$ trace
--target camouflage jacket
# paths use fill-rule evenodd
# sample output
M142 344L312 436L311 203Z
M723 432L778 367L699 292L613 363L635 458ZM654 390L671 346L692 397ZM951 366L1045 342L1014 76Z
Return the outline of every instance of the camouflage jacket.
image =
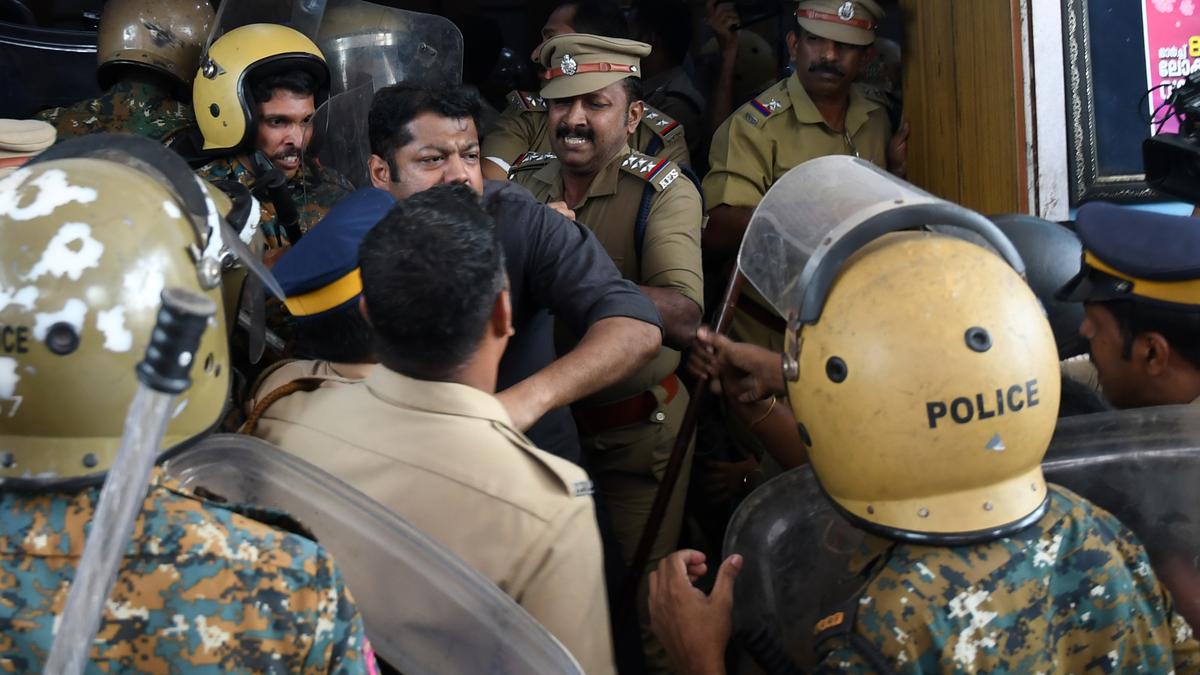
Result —
M307 232L340 200L354 190L353 185L340 173L306 161L296 176L288 181L288 188L299 214L299 224L302 232ZM217 158L197 171L201 177L210 180L235 180L251 188L255 182L255 174L234 156ZM276 226L276 207L263 195L256 194L262 209L260 224L269 247L276 248L287 244Z
M970 546L940 547L874 542L876 556L864 574L870 580L847 605L818 624L821 657L819 672L880 672L883 664L895 672L918 673L982 672L1005 673L1062 673L1195 672L1200 665L1200 646L1152 570L1147 553L1132 533L1110 514L1057 485L1050 490L1048 510L1038 522L1004 539ZM870 652L882 661L872 666Z
M35 118L56 126L58 143L73 137L102 132L125 132L147 137L165 143L181 130L195 124L191 106L173 98L164 90L150 84L122 82L114 85L98 98L81 101L71 106L48 109L37 114Z
M375 666L356 607L329 555L311 540L269 526L192 496L156 473L93 646L88 672L227 672L350 673L373 672ZM96 487L76 492L0 493L0 670L7 672L38 672L45 661L82 551L100 489Z

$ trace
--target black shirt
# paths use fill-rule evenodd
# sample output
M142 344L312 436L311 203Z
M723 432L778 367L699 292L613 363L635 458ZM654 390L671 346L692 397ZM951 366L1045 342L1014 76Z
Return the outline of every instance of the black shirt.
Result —
M498 390L504 390L543 369L556 358L553 335L555 318L578 336L583 336L591 325L603 319L618 316L634 318L662 328L662 321L653 303L632 282L623 279L605 249L588 229L535 200L526 189L513 183L485 180L483 205L495 221L499 240L503 247L510 286L514 332L499 366ZM552 409L526 433L541 449L578 464L580 456L578 436L568 408Z

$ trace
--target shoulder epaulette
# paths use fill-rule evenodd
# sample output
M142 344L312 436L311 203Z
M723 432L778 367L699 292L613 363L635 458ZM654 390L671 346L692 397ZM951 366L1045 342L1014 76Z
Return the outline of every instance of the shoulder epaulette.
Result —
M514 90L508 94L507 98L509 105L519 110L528 111L543 111L547 108L544 99L537 93Z
M739 109L736 115L752 125L757 125L762 121L770 118L791 107L792 103L790 98L787 94L786 82L774 85L746 103Z
M557 159L557 155L551 152L540 153L535 151L529 151L517 157L512 164L509 171L510 175L516 172L542 167L551 161Z
M666 142L671 142L684 133L682 124L663 112L647 105L641 123Z
M656 192L661 192L683 175L678 166L667 158L652 157L639 152L633 152L621 162L621 170L634 176L652 185Z

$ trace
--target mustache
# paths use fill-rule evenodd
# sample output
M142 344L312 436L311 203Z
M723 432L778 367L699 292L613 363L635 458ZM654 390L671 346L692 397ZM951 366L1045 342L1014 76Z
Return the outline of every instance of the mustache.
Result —
M836 64L828 62L823 62L810 65L808 69L809 72L828 73L840 77L845 77L845 72L839 68Z
M301 149L296 146L290 146L273 155L271 159L276 159L283 160L281 159L300 158L301 156Z
M557 126L556 133L556 137L560 140L570 136L574 136L582 138L588 141L594 141L594 132L588 127L581 125L577 125L573 127L564 124Z

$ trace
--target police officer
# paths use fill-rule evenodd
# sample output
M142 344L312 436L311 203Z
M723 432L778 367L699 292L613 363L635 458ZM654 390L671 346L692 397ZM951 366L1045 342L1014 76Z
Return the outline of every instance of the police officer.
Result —
M330 74L321 51L307 36L292 28L274 24L253 24L230 30L213 42L204 56L193 89L193 102L201 113L197 119L205 152L223 154L197 171L201 176L211 180L233 179L247 186L254 186L259 176L274 167L286 178L286 191L298 212L301 233L314 226L335 203L354 189L342 175L321 167L305 154L312 139L312 121L317 107L327 98ZM288 243L277 226L278 205L264 200L261 225L269 245L278 248ZM268 160L264 167L253 158L257 152Z
M1151 568L1148 555L1130 531L1108 513L1065 489L1045 483L1040 464L1054 430L1059 394L1058 361L1053 334L1038 301L1023 279L1001 259L973 243L932 234L909 232L884 236L861 248L840 265L816 322L801 325L794 348L797 368L787 392L823 493L849 522L871 534L849 572L861 582L815 626L818 672L1080 672L1097 666L1111 672L1195 670L1200 648ZM723 562L711 597L693 588L688 578L705 572L703 554L686 550L665 559L652 578L651 611L658 632L684 673L723 673L723 651L729 635L733 580L744 561L736 555ZM911 320L916 307L927 320Z
M579 467L538 449L518 430L494 393L500 359L511 334L511 308L500 249L493 224L469 186L436 186L400 201L364 238L358 253L363 311L376 331L379 363L361 383L294 393L274 404L259 424L259 435L343 480L400 515L444 545L514 598L569 649L588 673L615 672L601 565L601 549L588 477Z
M548 123L546 102L542 96L531 92L513 91L508 96L509 105L502 113L494 128L486 133L482 148L484 178L504 181L511 166L528 153L539 155L551 151L551 127ZM541 33L543 42L533 51L533 59L539 62L539 53L546 41L559 34L582 33L622 38L628 33L621 10L612 0L569 0L559 4L549 17ZM690 166L690 160L685 132L698 133L684 128L683 124L661 111L647 105L640 122L631 132L630 146L646 154L670 160L681 166Z
M664 346L653 361L630 378L575 404L585 462L605 503L612 509L614 527L627 565L631 561L689 399L674 373L682 350L690 344L702 310L703 296L699 241L702 215L699 193L674 162L630 150L626 138L645 110L640 98L640 58L651 50L645 43L590 35L566 34L549 39L543 46L540 59L549 76L541 92L547 101L553 155L529 155L513 168L511 179L589 228L606 248L624 277L638 284L657 306L665 326ZM688 473L684 470L651 555L652 561L666 554L678 537ZM652 639L648 639L650 662L655 661Z
M1078 333L1088 341L1091 366L1104 397L1115 406L1125 408L1173 404L1200 403L1200 220L1194 217L1172 216L1101 203L1089 203L1080 208L1075 227L1084 248L1080 272L1059 291L1059 300L1083 302L1086 314Z
M776 180L788 170L812 158L832 154L854 154L881 166L889 166L890 123L881 97L853 83L862 68L871 60L876 26L883 13L874 0L806 0L798 5L795 25L786 40L796 73L772 86L734 112L717 130L710 149L710 170L702 183L710 218L703 239L706 252L726 257L737 251L755 205ZM782 347L782 321L751 288L742 294L733 318L733 333L743 340L779 351ZM898 151L904 132L894 137L891 150Z
M318 387L334 387L365 379L377 362L371 329L359 307L362 292L361 273L358 266L358 249L364 236L394 206L395 201L387 192L374 188L363 188L352 193L332 208L316 229L290 250L271 270L286 295L284 304L292 319L291 336L294 340L297 359L284 359L273 364L260 374L247 403L247 419L242 429L244 433L255 434L259 418L279 399L297 391L309 391Z
M100 20L97 46L98 66L97 77L104 92L100 97L40 112L35 118L55 125L60 140L97 132L126 132L144 136L165 143L194 123L189 93L203 44L215 14L207 0L113 0L104 5Z
M112 470L126 409L137 385L133 367L146 351L163 288L182 288L205 294L220 306L220 239L212 232L201 185L178 157L147 141L162 157L144 154L126 163L119 151L133 138L115 136L105 144L105 158L46 159L22 168L0 183L0 277L13 285L0 288L0 517L0 620L5 626L4 661L20 672L38 672L52 642L66 590L74 577L106 472ZM242 506L211 502L188 492L156 470L89 656L96 669L108 671L182 671L207 668L247 672L286 671L373 672L361 619L331 557L313 541L241 515ZM192 386L181 398L166 432L165 449L178 448L207 433L221 417L229 388L229 356L222 312L216 313L196 352Z

